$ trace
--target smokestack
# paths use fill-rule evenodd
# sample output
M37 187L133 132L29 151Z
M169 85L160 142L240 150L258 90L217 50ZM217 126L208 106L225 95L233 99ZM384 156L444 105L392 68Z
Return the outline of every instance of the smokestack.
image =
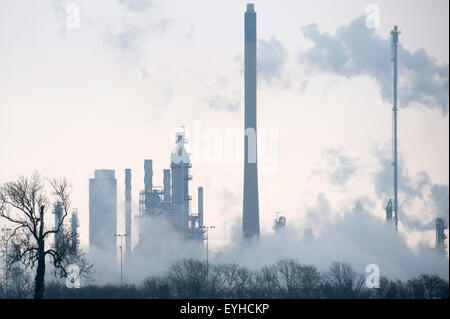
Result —
M79 239L78 232L79 223L78 218L78 209L74 208L72 211L71 224L71 242L72 250L73 248L76 252L78 249L78 244Z
M203 222L203 187L198 187L198 218L199 228L202 228L204 223Z
M125 169L125 233L127 234L126 239L126 255L130 255L131 251L131 169Z
M151 192L153 188L152 182L153 174L152 165L152 161L151 159L147 159L144 163L144 168L145 174L144 178L145 192Z
M257 115L256 111L257 85L257 74L256 19L256 13L254 9L254 4L248 3L245 15L245 132L244 143L245 147L244 164L244 183L243 206L243 234L247 239L255 236L259 239L259 213L258 190L257 155Z
M164 186L163 195L164 196L163 198L164 202L169 202L171 201L170 192L170 180L171 176L170 173L170 169L164 169L163 172L163 188Z
M62 202L57 201L54 205L54 208L53 213L55 216L55 223L54 230L57 231L59 227L59 231L55 233L55 248L57 248L57 250L61 242L63 234L63 225L61 224L63 215L63 206Z
M445 218L436 218L436 243L435 247L442 255L446 256L446 245L445 241L447 238L445 231L448 227L446 224Z

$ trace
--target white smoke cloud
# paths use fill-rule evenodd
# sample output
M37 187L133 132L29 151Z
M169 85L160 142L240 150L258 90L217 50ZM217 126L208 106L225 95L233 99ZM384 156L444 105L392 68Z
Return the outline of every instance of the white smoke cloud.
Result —
M381 275L393 279L410 279L423 273L437 274L448 281L448 260L430 247L420 245L414 250L409 247L404 237L394 231L392 224L388 224L373 215L370 211L377 208L366 198L360 200L353 208L346 208L336 214L331 214L332 208L325 195L318 195L316 204L308 208L308 214L301 227L288 223L286 227L277 233L270 232L262 233L260 242L242 240L241 219L232 220L232 241L227 246L212 250L210 247L209 258L210 263L234 262L252 269L272 264L285 257L296 259L299 263L316 265L323 272L335 261L349 262L358 272L363 273L366 266L370 264L378 264L381 270ZM185 241L171 226L164 217L148 218L147 225L144 229L143 239L135 248L131 257L124 261L124 282L139 284L147 277L167 274L172 264L184 258L191 258L205 261L205 248L201 242ZM106 256L97 250L91 252L89 256L95 267L96 284L119 283L120 274L117 263L108 263ZM309 238L302 233L312 224L313 237Z
M240 101L237 99L229 98L225 96L221 95L214 95L209 101L209 105L211 109L218 110L223 110L231 112L235 112L239 110L240 106Z
M344 187L351 178L353 177L357 170L357 166L354 159L349 157L345 155L343 149L328 148L323 151L323 154L326 160L326 168L318 168L312 172L311 177L318 175L325 174L330 184L336 186L340 186Z
M312 24L302 27L303 35L313 43L312 47L299 53L298 58L299 63L308 65L311 69L335 74L349 78L362 75L372 77L379 85L382 97L387 102L392 102L392 75L391 48L390 39L384 39L375 34L375 29L366 27L365 16L354 19L348 24L339 28L334 36L329 34L320 32L318 25ZM399 66L399 77L398 90L400 107L407 107L415 103L419 103L430 109L440 109L443 116L447 115L449 102L449 69L448 64L438 65L435 60L422 49L415 52L411 52L403 48L400 37L398 50Z
M181 259L185 258L204 259L204 250L201 242L187 241L175 230L167 219L161 216L140 218L140 223L142 223L142 233L138 243L134 248L132 253L128 258L123 250L123 277L124 283L130 283L139 284L149 276L163 275L169 269L172 264ZM95 284L103 285L109 283L120 284L120 261L119 257L114 260L113 256L105 252L94 247L91 247L88 255L88 259L94 266L95 276Z
M257 68L258 82L265 85L285 88L289 87L289 82L286 77L285 66L288 59L288 53L284 45L275 37L271 37L269 40L263 39L258 39L257 44ZM240 74L244 74L244 55L236 55L234 61L238 67Z
M276 262L278 259L286 257L293 258L303 264L313 264L323 271L327 269L333 261L348 261L358 271L363 273L366 266L370 264L376 264L380 266L381 274L389 278L409 279L422 273L434 273L448 280L448 260L429 247L419 246L415 251L410 248L403 237L397 234L392 226L373 216L364 205L341 213L338 217L332 218L331 209L326 197L322 194L318 198L316 206L310 207L309 212L305 225L313 225L312 229L314 237L310 240L301 234L307 227L301 228L288 224L285 229L277 233L269 233L261 234L261 241L248 243L240 240L240 224L236 223L235 227L234 242L224 249L216 252L212 258L212 262L235 262L251 268L256 268Z
M119 0L119 4L126 8L127 9L134 12L147 11L152 5L152 1L150 0Z
M280 85L283 87L287 87L287 82L283 80L284 65L285 65L287 58L287 52L285 48L281 42L274 37L273 37L268 40L260 39L258 40L257 49L258 49L257 56L257 65L258 79L268 85Z
M448 207L449 197L449 185L434 184L427 173L423 171L419 172L414 176L410 176L406 169L403 161L399 160L398 170L399 208L401 223L410 228L418 231L433 230L436 217L445 217L448 221L449 213ZM392 161L389 157L385 157L382 153L376 150L376 155L380 163L380 169L374 173L374 185L377 196L381 199L386 199L393 196L393 170ZM416 214L419 209L420 214Z

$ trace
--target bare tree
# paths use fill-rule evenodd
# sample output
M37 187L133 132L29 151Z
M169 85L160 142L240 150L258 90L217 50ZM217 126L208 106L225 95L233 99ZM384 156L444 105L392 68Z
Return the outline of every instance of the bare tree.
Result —
M285 298L295 298L297 293L300 288L300 283L298 279L298 272L299 265L292 259L285 258L278 261L275 265L278 278L279 287L278 287L280 291Z
M299 290L300 295L297 297L306 298L314 298L316 295L321 283L322 279L320 273L314 265L301 265L297 268L298 274L297 274L300 287L300 292Z
M228 278L227 277L227 273L224 271L226 266L225 264L220 264L216 265L210 265L208 272L206 289L206 293L205 298L219 298L224 296L228 293L227 288L226 282Z
M66 265L82 260L79 251L71 249L70 241L65 234L63 225L70 207L70 192L68 182L64 179L50 181L51 190L48 195L45 188L46 184L44 180L37 172L29 178L21 176L15 181L9 182L0 187L0 216L11 225L12 231L8 239L11 241L13 249L7 254L10 263L21 262L26 266L35 269L34 288L34 298L39 299L44 298L45 286L46 260L48 259L54 267L55 273L62 277L67 277ZM48 219L50 203L61 203L63 212L58 224L51 228L46 226L46 218ZM83 271L88 272L91 267L84 261L82 261ZM61 234L53 246L51 239Z
M162 298L166 299L172 297L170 284L167 277L150 277L145 279L141 287L141 296L144 298L150 298L155 299Z
M286 298L312 298L318 290L321 280L320 274L316 267L311 265L302 265L292 259L285 258L278 261L275 265L275 270L277 278L276 283L278 284L278 288L282 296Z
M418 278L414 278L407 281L407 285L410 292L410 297L413 299L425 299L425 288L422 281Z
M192 259L184 259L172 265L172 266L168 275L169 280L174 289L177 298L203 298L205 294L207 286L206 269L206 263Z
M216 292L217 296L225 298L242 298L243 295L245 295L245 289L248 288L249 278L248 270L245 268L235 263L224 263L217 265L212 266L212 276L210 276L210 283L214 281L214 288Z
M279 297L279 290L280 284L279 279L277 275L277 269L275 265L266 265L261 268L256 274L257 290L261 294L258 298L275 298Z
M421 274L418 279L424 287L424 297L429 299L442 298L448 298L448 283L447 283L437 275L433 275Z
M8 297L13 298L20 299L24 299L29 298L32 294L33 283L32 278L27 270L23 268L23 266L19 263L17 263L11 267L8 288Z
M327 280L331 287L334 294L333 298L354 298L361 297L361 293L364 287L364 278L363 274L360 274L355 271L350 264L343 262L334 262L330 267L326 275Z

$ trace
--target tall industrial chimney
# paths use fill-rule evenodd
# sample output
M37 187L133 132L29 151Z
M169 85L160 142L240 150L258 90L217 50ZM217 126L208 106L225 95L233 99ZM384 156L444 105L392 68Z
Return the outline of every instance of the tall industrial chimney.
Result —
M170 177L171 179L170 169L164 169L163 172L163 201L165 202L169 202L171 201L170 190Z
M153 188L152 183L153 174L152 165L152 160L150 159L146 159L144 162L144 169L145 173L144 178L144 182L145 192L151 192Z
M244 143L245 147L244 164L244 182L243 205L243 234L245 238L250 238L255 236L259 239L259 213L258 190L257 153L257 114L256 110L257 88L257 59L256 14L253 3L248 3L245 15L245 130Z
M125 233L127 234L126 239L126 255L130 255L131 251L131 169L125 169Z
M150 213L151 207L150 205L151 193L153 189L152 178L153 178L152 161L151 159L146 159L144 162L144 189L143 198L142 202L144 203L144 213L148 216ZM142 222L141 225L142 227Z
M448 227L446 224L445 218L436 218L436 244L435 248L443 255L446 256L446 251L447 247L445 241L447 238L445 231Z
M71 224L71 244L72 248L74 251L78 251L79 243L78 227L79 227L78 213L78 209L76 208L75 207L72 211Z
M199 228L202 228L204 223L203 222L203 187L198 187L198 220Z
M62 202L59 202L59 201L54 204L54 208L53 213L55 216L55 223L54 230L58 232L55 233L55 242L54 244L56 249L60 249L58 248L61 244L61 241L63 237L63 229L62 220L64 213L64 208Z

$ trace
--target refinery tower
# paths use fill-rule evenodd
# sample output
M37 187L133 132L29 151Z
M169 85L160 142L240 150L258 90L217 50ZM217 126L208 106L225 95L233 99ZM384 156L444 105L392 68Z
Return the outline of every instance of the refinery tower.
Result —
M259 238L259 213L258 190L257 153L257 114L256 110L257 88L257 70L256 15L254 4L247 4L247 10L245 13L245 131L244 144L245 148L244 153L244 180L243 203L243 233L244 237L249 238L254 237Z

